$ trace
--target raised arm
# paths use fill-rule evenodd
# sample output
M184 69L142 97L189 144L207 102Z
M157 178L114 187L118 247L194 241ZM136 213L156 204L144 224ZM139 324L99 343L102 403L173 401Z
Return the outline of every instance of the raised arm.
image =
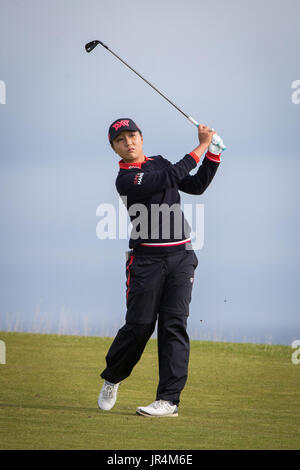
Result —
M202 164L195 175L188 175L183 179L182 179L178 185L178 189L186 193L195 195L199 195L203 193L207 188L211 182L215 175L219 165L220 160L210 158L211 154L207 152Z
M217 144L218 142L222 142L222 139L218 136L214 137L216 143L215 145L214 140L210 143L205 158L202 164L195 175L188 175L180 181L178 185L178 189L189 194L199 195L203 193L207 188L211 182L215 175L219 165L221 161L221 157L220 148Z
M116 186L120 195L132 195L138 200L142 199L149 194L171 187L178 186L183 179L188 175L190 171L196 167L199 162L201 157L207 148L211 141L214 131L203 125L199 125L198 131L199 141L199 145L191 152L183 157L179 162L172 164L161 170L157 170L149 172L144 172L138 169L132 169L118 179Z

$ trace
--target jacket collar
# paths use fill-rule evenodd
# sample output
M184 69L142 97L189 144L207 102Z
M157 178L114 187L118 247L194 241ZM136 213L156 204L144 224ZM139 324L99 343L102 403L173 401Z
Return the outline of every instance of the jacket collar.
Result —
M126 162L125 163L123 159L119 161L119 167L123 169L140 168L141 170L141 165L142 165L148 161L149 160L153 160L153 158L150 158L145 156L144 159L145 157L144 161L140 162L136 162L130 163Z

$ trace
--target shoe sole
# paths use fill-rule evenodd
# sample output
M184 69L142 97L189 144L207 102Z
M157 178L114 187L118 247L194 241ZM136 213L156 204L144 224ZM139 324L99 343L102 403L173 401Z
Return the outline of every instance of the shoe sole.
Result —
M136 410L136 414L140 416L149 417L159 418L166 417L176 417L178 416L178 412L170 414L158 415L153 415L145 412L141 410Z

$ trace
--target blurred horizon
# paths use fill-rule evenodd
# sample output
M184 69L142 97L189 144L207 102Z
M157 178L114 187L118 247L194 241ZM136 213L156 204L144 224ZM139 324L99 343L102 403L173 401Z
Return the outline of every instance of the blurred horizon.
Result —
M41 312L37 305L33 316L26 316L10 313L0 318L0 332L11 332L45 334L80 336L109 337L113 340L118 330L125 323L123 318L116 319L112 322L107 321L109 314L104 321L103 316L100 321L94 320L84 313L73 312L64 306L57 312L52 313L50 317L46 312ZM200 320L197 329L193 324L191 327L188 320L188 332L190 340L223 342L236 343L249 343L271 345L284 345L291 346L292 342L296 340L297 335L288 327L284 328L280 327L267 329L263 331L258 327L253 326L238 327L228 324L221 326L205 324L204 320ZM157 330L156 328L151 338L157 339Z

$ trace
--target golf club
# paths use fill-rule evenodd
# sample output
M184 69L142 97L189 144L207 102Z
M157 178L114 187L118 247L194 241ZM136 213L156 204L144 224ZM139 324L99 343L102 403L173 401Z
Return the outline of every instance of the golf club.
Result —
M152 84L140 74L132 67L114 52L106 45L102 42L98 40L95 40L90 42L85 45L85 48L88 53L92 51L98 44L100 44L111 53L125 65L130 69L150 86L166 100L182 114L191 122L196 126L198 127L199 123L192 117L187 114L183 111L167 97ZM217 144L223 152L227 147L221 144ZM212 140L213 144L214 139L215 135L214 135Z

